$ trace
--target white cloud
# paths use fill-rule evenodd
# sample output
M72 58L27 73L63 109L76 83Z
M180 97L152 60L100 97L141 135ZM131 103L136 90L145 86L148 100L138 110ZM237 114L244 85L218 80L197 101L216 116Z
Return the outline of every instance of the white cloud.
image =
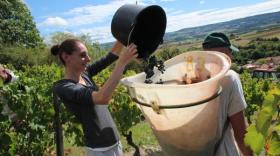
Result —
M90 35L92 40L97 42L102 43L110 42L114 41L114 39L111 33L111 28L108 26L103 26L102 27L88 28L82 29L81 28L80 33L86 34L89 34Z
M184 28L199 26L203 25L210 24L227 21L240 18L251 16L259 14L271 12L280 11L280 0L271 0L265 2L247 6L242 6L233 8L223 9L217 8L209 10L203 10L189 13L187 12L182 13L173 15L167 17L167 32L177 31L178 30ZM173 13L171 12L172 13L168 13L168 15Z
M201 4L204 4L205 2L206 1L202 0L198 2Z
M39 24L41 26L59 25L59 26L63 25L68 24L68 27L74 27L92 24L95 24L104 22L108 22L109 19L110 21L112 17L118 8L125 4L132 4L136 3L129 0L114 0L109 3L100 5L88 5L83 7L79 7L75 8L63 13L60 17L49 17ZM145 4L142 1L141 4Z
M72 25L70 26L76 26L85 25L89 24L106 22L111 19L114 14L118 8L125 4L130 3L131 5L132 1L130 0L116 0L106 4L100 5L91 5L83 7L75 8L65 13L65 15L70 16L72 16L66 20Z
M41 26L66 26L68 23L66 20L60 17L48 17L47 19L37 25Z
M73 29L77 30L76 33L87 33L91 35L93 40L101 43L105 42L109 42L114 40L111 33L110 22L114 14L118 8L125 4L135 4L135 2L130 0L114 0L109 3L100 5L89 5L82 7L78 7L70 10L66 12L62 13L63 18L61 17L50 17L45 20L38 25L41 27L47 28L49 26L67 26L62 29L58 31L64 31L68 29ZM138 0L138 5L146 5L156 2L153 0ZM95 26L99 24L101 26ZM88 28L80 28L82 27L86 27ZM51 29L53 33L53 31L55 30ZM91 28L88 27L92 26Z

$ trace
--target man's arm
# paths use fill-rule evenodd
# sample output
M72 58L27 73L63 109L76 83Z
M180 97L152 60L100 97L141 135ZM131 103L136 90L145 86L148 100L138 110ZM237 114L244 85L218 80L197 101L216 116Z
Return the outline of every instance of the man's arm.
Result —
M241 111L229 117L230 122L232 126L234 133L235 140L237 141L238 146L240 150L244 156L253 156L253 153L251 149L244 144L244 140L247 126L245 119L245 117L243 111Z

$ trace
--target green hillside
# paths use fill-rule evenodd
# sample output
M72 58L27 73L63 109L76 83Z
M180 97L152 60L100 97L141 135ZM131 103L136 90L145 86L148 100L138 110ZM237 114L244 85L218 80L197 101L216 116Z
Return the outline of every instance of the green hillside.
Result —
M198 27L181 29L181 30L174 32L166 33L164 37L164 42L166 43L170 42L174 42L190 40L202 38L209 33L213 32L214 31L220 31L229 34L233 33L238 35L254 31L264 31L271 28L280 26L280 12L274 12L276 13L271 13L253 16L235 20L231 20L231 21L214 24L207 25Z

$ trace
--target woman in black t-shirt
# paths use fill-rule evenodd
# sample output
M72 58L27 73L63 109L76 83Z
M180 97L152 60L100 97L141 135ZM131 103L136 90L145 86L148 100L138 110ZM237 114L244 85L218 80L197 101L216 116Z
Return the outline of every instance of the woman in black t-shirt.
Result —
M87 49L81 41L74 39L67 39L59 45L56 45L51 48L51 54L58 55L65 68L65 77L54 84L54 92L62 101L68 110L75 115L75 116L81 123L83 128L85 144L86 146L88 155L122 155L122 152L118 134L116 127L108 110L107 106L112 96L112 94L123 74L126 65L138 56L137 52L136 45L132 44L128 46L126 51L121 53L123 46L120 42L116 42L113 47L111 52L97 61L89 65L90 59ZM99 90L91 78L99 72L114 62L116 59L117 61L110 77Z

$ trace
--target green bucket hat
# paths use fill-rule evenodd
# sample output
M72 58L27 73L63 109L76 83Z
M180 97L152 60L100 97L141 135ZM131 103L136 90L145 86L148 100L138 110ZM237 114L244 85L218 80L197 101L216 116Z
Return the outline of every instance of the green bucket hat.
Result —
M239 49L232 45L229 40L227 36L224 34L219 32L215 32L213 33L212 33L207 36L202 44L203 48L205 49L221 47L227 47L233 51L234 52L239 52Z

